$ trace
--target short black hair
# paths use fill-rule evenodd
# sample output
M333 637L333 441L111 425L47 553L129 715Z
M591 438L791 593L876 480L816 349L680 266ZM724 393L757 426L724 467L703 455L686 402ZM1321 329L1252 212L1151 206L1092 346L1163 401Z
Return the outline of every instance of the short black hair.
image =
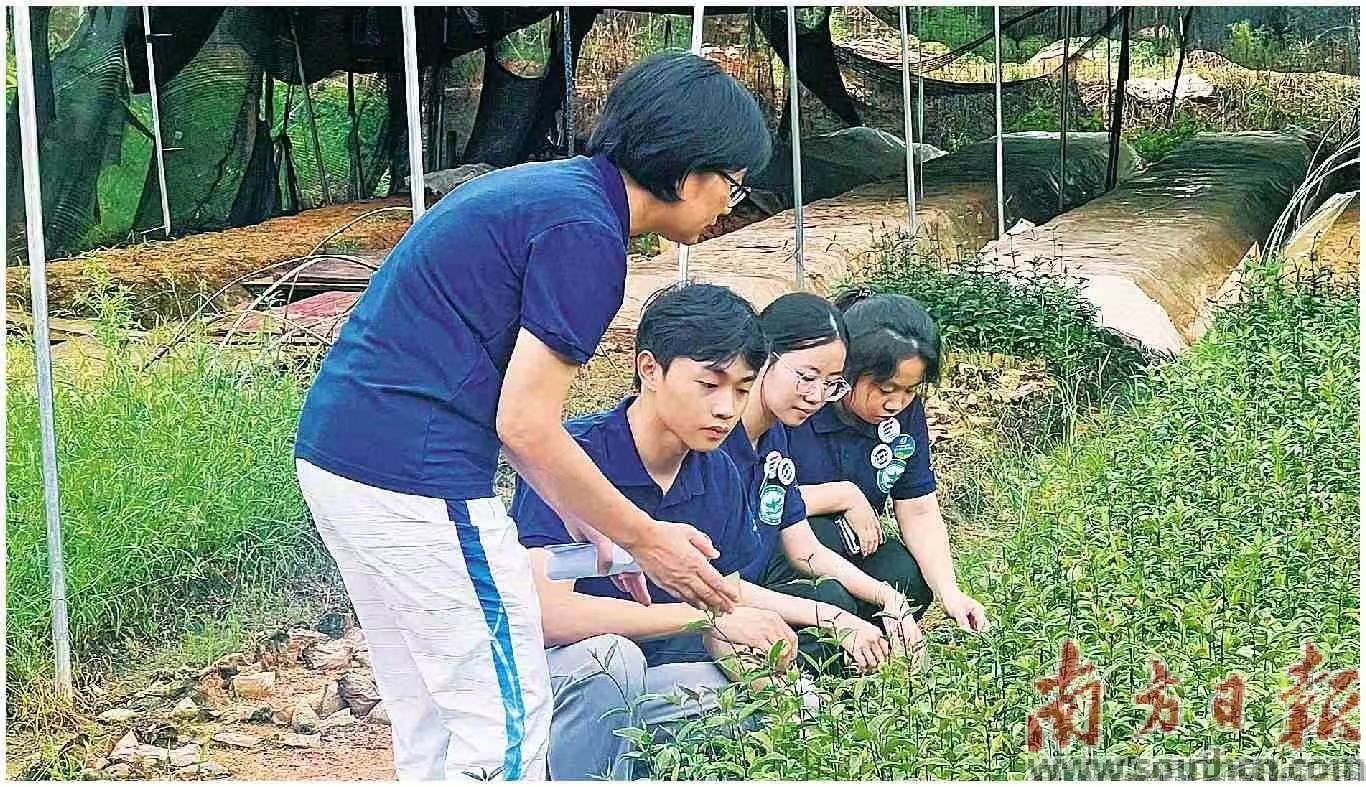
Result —
M605 156L661 201L679 201L678 186L689 173L746 170L752 173L766 166L771 153L771 141L764 116L753 96L715 63L690 53L663 53L643 60L620 75L608 94L586 149L589 154Z
M942 349L940 335L932 318L922 304L909 296L894 294L869 294L865 291L852 291L837 299L836 304L843 309L849 337L845 376L853 384L866 374L879 384L891 379L902 361L914 357L920 358L926 366L924 381L933 383L939 380Z
M758 373L769 356L769 346L760 326L758 316L750 303L726 287L710 284L684 283L669 286L654 293L645 305L636 334L634 359L648 350L666 372L674 359L684 357L720 370L738 358ZM634 373L634 384L637 391L641 383L638 368Z
M794 292L780 296L763 309L759 317L761 326L770 343L772 353L779 354L806 349L839 341L847 343L848 337L844 316L831 302L816 294L805 292Z

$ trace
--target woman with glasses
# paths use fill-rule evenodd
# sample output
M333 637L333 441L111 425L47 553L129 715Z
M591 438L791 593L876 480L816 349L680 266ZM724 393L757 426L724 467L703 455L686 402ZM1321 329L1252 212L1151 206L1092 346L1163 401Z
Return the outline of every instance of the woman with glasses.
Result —
M848 353L843 369L847 380L837 401L790 432L790 444L802 496L813 531L823 543L839 551L869 575L891 584L911 600L918 621L935 595L948 613L966 631L984 632L988 624L983 606L958 588L946 530L935 495L936 480L931 466L928 433L922 392L925 384L938 379L941 345L934 321L917 301L906 296L855 292L839 300L848 333ZM886 538L881 519L890 498L900 540ZM861 615L872 611L864 604Z
M841 376L845 363L845 326L840 312L824 298L808 293L790 293L777 299L761 312L760 323L771 344L771 359L755 384L739 423L722 445L746 481L761 546L741 574L746 580L793 597L789 611L778 609L793 627L813 625L832 637L805 632L798 638L803 664L812 671L831 671L843 661L859 671L873 670L893 653L919 652L920 632L905 596L889 583L869 575L823 543L812 530L798 485L799 474L788 447L788 428L801 426L827 403L843 396L851 388ZM831 637L840 647L831 647Z

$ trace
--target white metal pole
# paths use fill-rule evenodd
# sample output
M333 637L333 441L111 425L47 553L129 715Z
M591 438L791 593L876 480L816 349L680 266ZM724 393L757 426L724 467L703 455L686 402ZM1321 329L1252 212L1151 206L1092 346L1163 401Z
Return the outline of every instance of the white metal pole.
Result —
M304 103L309 115L311 140L317 167L323 202L327 204L331 204L331 194L317 128L316 111L312 101L310 85L305 75L298 36L294 21L293 11L291 11L290 22L291 35L293 39L295 53L296 65Z
M1067 179L1067 137L1069 121L1068 112L1069 80L1070 74L1069 63L1070 57L1071 9L1067 7L1061 7L1060 12L1063 16L1063 41L1061 75L1059 171L1058 180L1058 212L1062 212L1065 205L1065 199Z
M917 231L917 218L914 128L911 104L911 89L907 16L906 6L899 6L899 15L901 40L904 134L906 153L907 186L908 204L908 223L910 236L913 240Z
M45 251L31 41L28 7L21 2L14 7L16 68L27 238L35 348L37 357L37 387L48 557L52 603L52 624L57 691L63 700L70 704L74 696L60 515L58 477L53 410L53 397L47 304Z
M800 129L800 102L797 63L796 22L796 10L794 5L788 4L787 9L787 43L789 68L790 136L792 155L792 172L794 203L795 237L795 285L797 289L804 289L804 239L801 148Z
M695 55L700 56L703 39L704 23L704 5L693 5L693 11L690 44L690 51ZM685 244L680 244L678 258L679 283L687 282L689 275L691 246Z
M165 170L164 153L159 111L159 103L149 6L143 6L142 10L152 118L154 140L164 235L169 238L171 233L171 226Z
M414 224L425 213L425 183L423 171L420 114L419 84L414 5L405 3L401 8L405 66L405 84L408 136L408 153L410 169L410 186Z
M995 115L996 137L996 187L998 240L1004 238L1006 233L1006 223L1003 178L1003 151L1004 145L1002 116L1003 112L1002 95L1002 68L1000 6L996 5L994 9L995 75Z

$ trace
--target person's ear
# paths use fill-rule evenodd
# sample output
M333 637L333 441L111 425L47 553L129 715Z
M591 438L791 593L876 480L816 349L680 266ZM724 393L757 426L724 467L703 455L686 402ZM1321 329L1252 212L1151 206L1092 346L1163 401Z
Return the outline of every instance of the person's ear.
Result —
M651 352L647 350L639 353L636 360L638 377L640 377L642 390L656 391L662 385L664 370L662 366Z

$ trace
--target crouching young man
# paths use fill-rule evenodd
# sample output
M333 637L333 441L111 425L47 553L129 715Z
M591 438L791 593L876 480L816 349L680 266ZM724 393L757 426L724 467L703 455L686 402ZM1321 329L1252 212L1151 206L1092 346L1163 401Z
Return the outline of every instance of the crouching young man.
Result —
M613 732L633 725L655 729L714 708L716 691L731 683L713 660L736 650L768 650L783 642L785 662L796 652L796 635L780 615L743 602L730 613L714 618L672 597L639 575L559 581L547 578L548 546L573 542L561 518L520 480L511 507L522 542L530 551L533 578L539 598L554 700L549 761L551 779L628 778L630 743ZM744 485L731 459L718 449L740 417L751 388L767 357L767 346L752 306L726 288L698 283L664 290L647 303L636 335L636 394L611 410L567 422L568 431L614 486L656 520L692 524L720 554L712 563L723 575L733 574L755 557L758 537ZM702 697L681 704L645 695L679 695L682 687Z

